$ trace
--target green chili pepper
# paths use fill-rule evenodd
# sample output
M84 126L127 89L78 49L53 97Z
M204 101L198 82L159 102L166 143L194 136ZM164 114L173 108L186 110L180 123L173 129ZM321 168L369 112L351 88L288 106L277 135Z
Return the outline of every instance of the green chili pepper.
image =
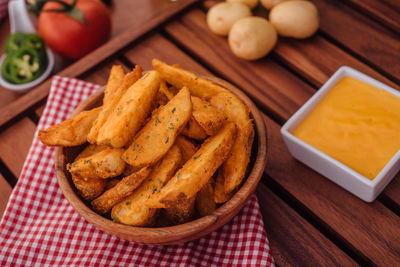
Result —
M25 36L25 34L20 32L16 32L8 37L5 44L5 50L6 54L13 52L17 50L21 47L22 42Z
M44 43L41 37L35 34L26 34L17 32L11 35L7 40L5 46L6 53L7 55L3 62L2 70L2 74L5 79L11 83L20 84L27 83L36 79L43 73L47 65L47 56Z
M9 81L13 83L20 84L26 83L34 80L40 76L43 71L43 67L40 64L40 57L39 53L35 49L27 47L22 47L15 52L8 55L5 60L6 64L3 63L2 73L4 77Z

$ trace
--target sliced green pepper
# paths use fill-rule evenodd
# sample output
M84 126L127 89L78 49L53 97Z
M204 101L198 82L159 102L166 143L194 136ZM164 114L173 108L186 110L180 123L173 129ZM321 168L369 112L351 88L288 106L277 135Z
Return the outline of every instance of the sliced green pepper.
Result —
M5 44L5 50L6 54L13 52L17 50L21 47L22 42L26 35L25 33L20 32L16 32L8 37Z
M32 48L28 47L22 47L15 52L8 55L4 61L2 71L3 77L9 81L16 84L20 84L27 83L34 80L39 77L42 73L44 68L40 63L41 59L38 51Z

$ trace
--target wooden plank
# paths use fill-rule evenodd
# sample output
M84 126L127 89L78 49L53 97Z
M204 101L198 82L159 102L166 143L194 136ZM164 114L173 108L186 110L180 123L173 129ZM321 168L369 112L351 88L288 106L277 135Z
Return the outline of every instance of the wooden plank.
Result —
M145 18L139 26L134 26L126 30L117 37L113 39L86 56L72 64L57 75L72 77L76 77L86 72L100 63L124 47L149 31L160 25L164 21L190 5L196 2L196 0L181 0L166 6L161 4L159 5L154 4L154 13L148 15L132 13L132 17L136 19L143 17ZM0 110L0 126L19 114L28 109L46 97L48 93L50 84L50 80L49 79L33 90L14 101L1 109ZM156 0L160 3L164 0Z
M201 65L191 58L184 53L172 43L163 37L159 34L155 33L134 46L131 46L124 54L125 57L133 63L141 66L144 70L148 70L153 69L151 62L152 58L156 58L166 62L172 63L179 62L180 66L200 73L209 73L209 71ZM168 50L168 53L164 52Z
M11 187L2 175L0 173L0 219L1 219L5 210L6 206L8 202L9 197L12 191L12 189Z
M378 0L380 1L374 0L342 0L357 9L362 13L364 13L390 28L394 31L400 33L400 1L396 0Z
M268 188L261 182L257 189L257 194L264 221L265 227L274 259L279 266L353 266L358 265L351 258L335 245L279 198Z
M333 73L339 68L344 65L354 68L370 76L399 90L400 90L400 86L390 80L369 66L365 64L348 54L319 35L313 37L305 40L298 40L286 38L281 38L274 50L274 52L284 63L318 87L322 86Z
M205 22L205 14L197 8L181 16L181 22L175 21L169 24L165 28L169 35L184 46L188 50L199 58L222 78L227 78L240 87L260 106L265 110L277 117L283 121L296 111L310 96L314 91L310 86L268 57L255 61L247 61L239 59L233 56L228 46L226 39L215 35L210 32Z
M364 202L294 159L287 150L280 133L280 126L265 116L268 130L268 142L269 146L266 173L271 177L293 196L323 221L326 226L331 229L334 234L338 234L344 242L376 264L384 266L392 266L400 261L400 227L400 217L397 216L378 201L371 203Z
M31 145L34 134L36 127L34 123L27 117L23 117L23 118L17 121L1 132L0 133L0 157L14 175L14 176L18 178L21 171L27 154Z
M400 38L397 34L372 20L359 13L340 1L315 0L313 1L318 8L320 15L320 28L324 33L368 62L368 64L385 72L400 81L400 61L396 59L400 58Z

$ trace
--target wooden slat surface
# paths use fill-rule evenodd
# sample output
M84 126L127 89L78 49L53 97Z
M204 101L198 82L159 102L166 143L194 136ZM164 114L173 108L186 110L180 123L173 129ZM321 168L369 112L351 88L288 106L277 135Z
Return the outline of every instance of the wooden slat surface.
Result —
M132 13L132 18L144 17L145 18L139 26L132 26L119 35L91 53L82 58L59 73L60 76L76 77L84 73L112 55L125 46L160 24L173 15L184 9L186 7L194 3L197 0L181 0L169 5L161 5L153 4L154 9L153 13L147 16L142 16L142 14L138 14ZM50 84L50 80L47 80L35 89L0 109L0 126L22 112L36 104L47 96ZM163 0L153 0L157 3L165 2Z
M393 60L400 57L400 40L399 35L352 9L340 1L312 0L317 6L320 13L320 29L336 41L361 57L370 64L393 76L399 81L400 79L400 60Z
M274 258L276 262L279 266L355 266L358 265L346 254L336 246L280 199L268 188L261 182L257 189L257 195L260 203L260 207L263 215L265 226Z
M400 34L400 1L396 0L378 0L380 1L374 0L343 0L352 6L356 9L361 11L359 12L366 14L371 17L385 25Z
M9 197L12 191L12 189L10 185L7 182L4 177L0 174L0 219L1 219L5 209L6 208Z
M6 164L13 174L14 176L18 178L23 166L24 161L27 154L31 145L34 134L36 127L34 123L27 117L23 117L9 127L0 132L0 157L2 161Z

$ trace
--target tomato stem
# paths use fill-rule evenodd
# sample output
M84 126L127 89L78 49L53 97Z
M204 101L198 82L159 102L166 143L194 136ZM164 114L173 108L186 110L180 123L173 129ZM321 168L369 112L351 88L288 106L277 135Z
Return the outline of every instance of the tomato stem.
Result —
M63 1L59 0L43 0L41 1L50 2L54 2L58 3L62 5L59 9L52 9L42 10L42 12L57 12L64 13L74 19L86 24L86 20L83 13L80 9L76 7L76 1L78 0L74 0L69 4Z

